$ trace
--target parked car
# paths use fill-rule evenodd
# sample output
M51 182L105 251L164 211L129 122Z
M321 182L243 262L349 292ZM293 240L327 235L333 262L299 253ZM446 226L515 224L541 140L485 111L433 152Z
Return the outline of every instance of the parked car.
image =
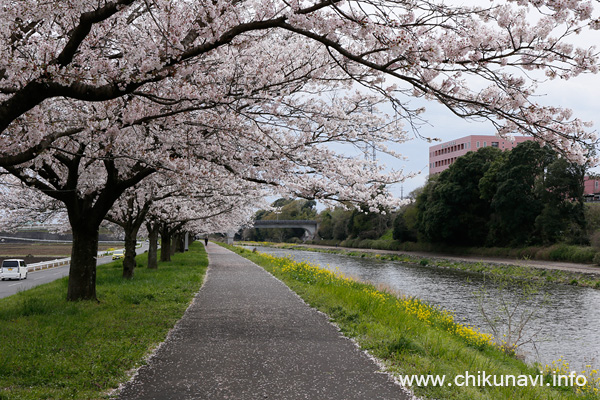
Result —
M113 252L112 260L117 260L123 258L124 258L124 256L123 252L115 252L114 254Z
M20 259L7 259L2 262L1 269L1 280L10 279L27 279L28 270L24 260Z

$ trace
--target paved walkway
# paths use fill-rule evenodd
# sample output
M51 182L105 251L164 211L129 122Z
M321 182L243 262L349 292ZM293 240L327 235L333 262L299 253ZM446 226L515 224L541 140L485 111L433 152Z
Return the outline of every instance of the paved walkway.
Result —
M186 313L148 364L140 369L136 377L124 387L119 396L121 400L140 399L237 399L280 399L410 399L401 387L393 383L386 374L378 373L378 367L348 339L343 338L325 316L310 308L283 284L259 267L234 253L210 243L208 249L210 264L205 283Z

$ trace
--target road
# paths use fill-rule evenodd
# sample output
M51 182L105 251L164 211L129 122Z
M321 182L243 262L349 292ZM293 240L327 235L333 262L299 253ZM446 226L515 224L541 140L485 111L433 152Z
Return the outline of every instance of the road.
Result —
M16 281L17 280L4 281L0 281L0 298L8 297L22 291L27 290L39 285L51 282L68 275L70 265L67 265L59 267L43 270L29 272L26 280ZM97 264L98 265L106 264L113 261L111 256L106 256L98 259ZM137 254L144 253L148 248L148 244L144 243L141 248L137 249Z

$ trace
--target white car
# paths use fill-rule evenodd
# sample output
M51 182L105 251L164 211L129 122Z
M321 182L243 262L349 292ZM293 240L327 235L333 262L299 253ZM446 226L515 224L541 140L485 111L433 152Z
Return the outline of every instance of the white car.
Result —
M1 280L10 279L27 279L28 270L24 260L20 259L7 259L2 262L1 271Z

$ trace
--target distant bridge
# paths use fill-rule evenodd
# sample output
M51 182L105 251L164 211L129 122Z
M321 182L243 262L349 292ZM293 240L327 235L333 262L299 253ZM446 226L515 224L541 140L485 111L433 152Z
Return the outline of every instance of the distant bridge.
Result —
M318 227L318 222L314 220L258 220L253 223L254 228L300 228L305 230L305 233L303 239L313 239L317 233Z
M304 229L305 233L302 239L305 240L314 239L316 235L319 226L317 221L313 220L258 220L253 222L253 228L267 229L270 228L297 228ZM228 242L233 242L233 234L228 234Z

